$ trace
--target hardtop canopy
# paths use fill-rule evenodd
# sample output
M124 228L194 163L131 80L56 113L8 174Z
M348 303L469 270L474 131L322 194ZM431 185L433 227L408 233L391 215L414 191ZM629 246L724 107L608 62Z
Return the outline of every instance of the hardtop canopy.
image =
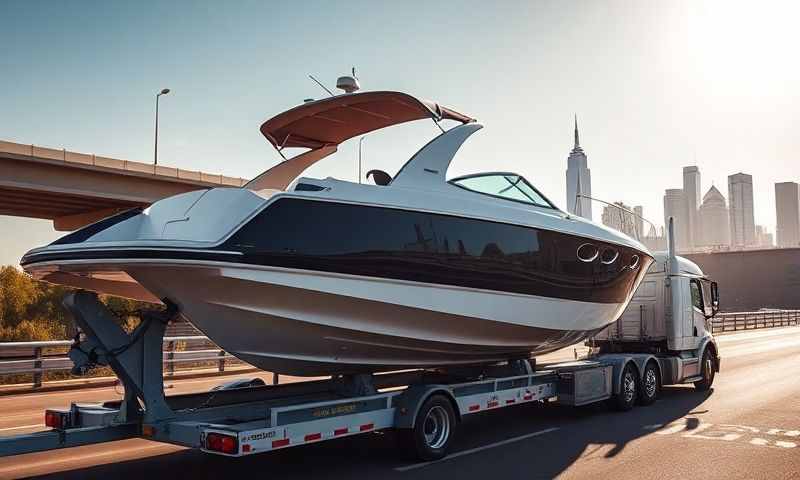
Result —
M377 91L342 95L302 104L268 120L261 125L260 131L279 152L285 148L306 148L310 150L271 167L242 187L256 191L269 189L274 190L284 190L305 170L315 163L336 151L339 144L349 139L379 129L402 123L429 118L435 121L452 120L465 124L475 122L473 118L432 102L418 99L405 93L389 91Z
M406 122L428 118L438 121L446 119L466 123L476 121L470 117L430 101L422 100L405 93L389 91L376 91L341 95L299 105L268 120L262 124L260 130L275 148L306 148L315 149L330 145L337 145L351 138L379 129Z

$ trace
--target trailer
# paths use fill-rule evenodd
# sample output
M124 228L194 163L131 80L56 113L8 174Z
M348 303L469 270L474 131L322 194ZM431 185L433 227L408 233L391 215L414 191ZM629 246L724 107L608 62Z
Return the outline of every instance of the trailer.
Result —
M178 314L176 306L165 300L166 309L142 313L142 321L130 334L125 332L95 293L81 291L68 294L63 301L81 331L69 353L76 374L100 364L111 367L125 388L123 400L93 404L72 404L69 408L45 410L45 424L52 430L31 434L0 438L0 457L137 437L199 449L210 454L239 457L388 429L397 430L408 451L425 462L445 457L460 423L471 415L536 402L551 402L575 407L604 401L619 412L655 402L663 385L693 383L698 390L709 390L721 362L709 323L719 305L716 284L705 278L699 267L672 254L658 255L643 284L620 320L588 342L592 349L587 359L539 365L533 358L512 359L502 364L385 373L334 376L328 379L278 385L263 385L172 396L164 396L162 341L167 323Z

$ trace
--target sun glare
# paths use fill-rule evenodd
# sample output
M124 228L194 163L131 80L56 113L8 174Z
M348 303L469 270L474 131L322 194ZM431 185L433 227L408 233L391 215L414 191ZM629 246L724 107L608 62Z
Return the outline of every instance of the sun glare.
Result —
M712 90L722 95L772 96L781 94L800 78L800 64L794 60L798 38L796 20L800 15L800 2L737 2L715 1L706 3L690 3L687 27L687 47L692 54L699 79L712 84Z

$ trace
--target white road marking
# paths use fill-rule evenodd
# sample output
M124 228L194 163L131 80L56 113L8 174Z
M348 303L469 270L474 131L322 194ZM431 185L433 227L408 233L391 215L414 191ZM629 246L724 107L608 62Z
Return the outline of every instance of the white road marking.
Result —
M731 442L740 441L745 441L751 445L786 448L795 448L799 446L797 442L781 440L772 440L754 436L756 434L793 437L800 436L800 430L789 430L774 428L764 431L758 428L744 425L722 424L699 422L695 427L690 429L687 424L687 420L695 420L690 418L685 418L666 425L655 424L642 426L642 430L648 430L660 435L667 435L681 433L681 437L694 439Z
M559 430L559 427L554 427L504 440L478 447L450 454L443 459L404 466L395 468L394 470L402 472L424 467L433 464L447 461L452 459L490 449L530 438Z

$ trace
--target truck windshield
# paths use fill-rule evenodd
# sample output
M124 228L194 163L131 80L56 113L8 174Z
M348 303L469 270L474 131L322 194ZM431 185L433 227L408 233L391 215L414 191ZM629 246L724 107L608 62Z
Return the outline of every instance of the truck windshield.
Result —
M450 180L450 183L468 190L487 195L530 204L541 207L554 208L552 204L521 176L513 173L486 173L461 177Z

